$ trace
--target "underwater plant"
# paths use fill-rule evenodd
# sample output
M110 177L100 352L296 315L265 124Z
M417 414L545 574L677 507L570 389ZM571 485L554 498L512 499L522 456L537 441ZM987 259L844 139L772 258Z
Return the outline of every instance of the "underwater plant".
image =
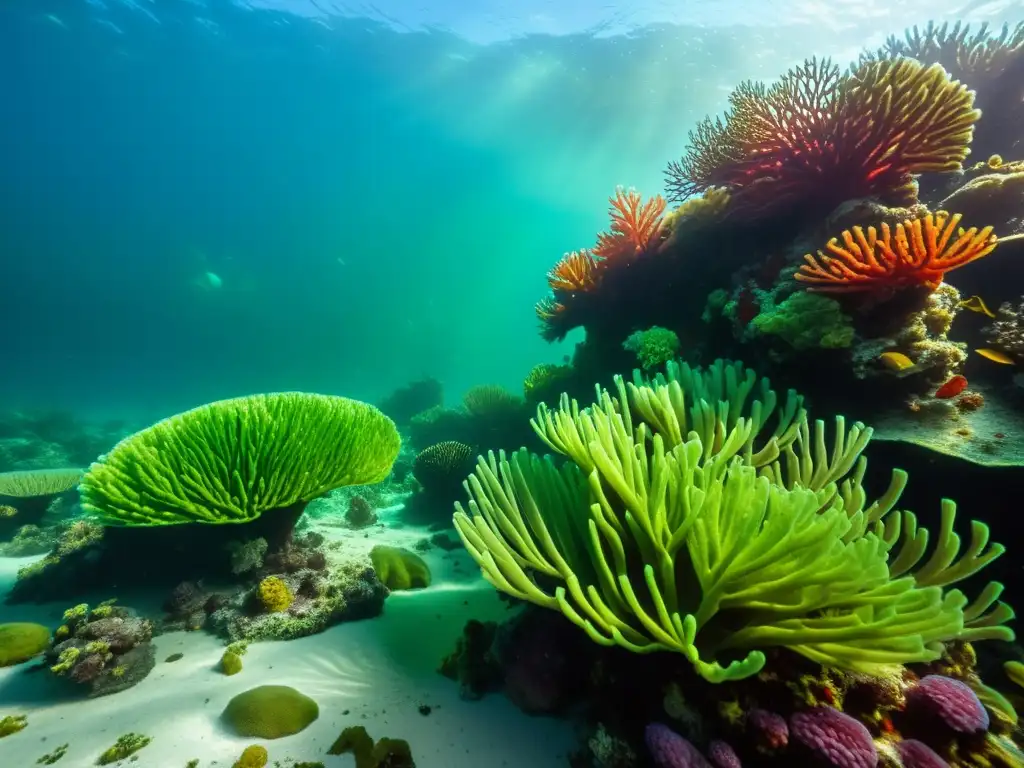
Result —
M1012 609L998 601L1003 585L991 582L972 604L959 590L945 588L979 571L1005 550L988 542L988 527L974 521L970 545L958 560L960 542L952 529L957 505L944 499L941 526L933 554L925 560L928 537L912 513L893 511L906 482L906 474L895 470L887 493L869 505L862 484L871 429L837 417L832 450L827 450L824 422L810 426L800 397L790 390L773 431L764 429L778 402L767 381L737 363L718 361L705 372L670 364L666 375L647 382L636 371L633 384L616 377L616 397L599 388L597 402L587 410L564 397L557 412L540 405L532 426L551 448L571 459L561 466L525 451L482 457L468 482L469 505L456 504L454 522L464 544L492 585L513 596L563 613L600 645L618 645L639 653L667 650L683 653L704 678L716 682L755 675L766 663L762 647L783 646L826 666L875 674L902 664L935 660L949 640L1012 639Z
M304 506L310 500L341 486L379 482L386 477L400 449L400 437L392 420L371 405L341 397L301 393L277 393L219 401L173 416L124 439L90 468L80 484L82 507L110 525L158 526L185 523L223 524L248 522L269 511Z

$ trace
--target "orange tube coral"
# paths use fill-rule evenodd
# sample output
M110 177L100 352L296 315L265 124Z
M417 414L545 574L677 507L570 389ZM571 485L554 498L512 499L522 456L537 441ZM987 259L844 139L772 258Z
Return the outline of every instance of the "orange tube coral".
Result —
M945 272L955 269L987 255L993 251L998 241L991 228L965 230L957 227L962 215L940 212L897 224L894 232L885 222L881 226L881 235L873 226L864 231L860 226L843 232L841 238L833 238L817 256L806 254L805 263L795 275L797 280L810 284L811 290L825 292L846 292L888 290L908 287L925 286L933 290L942 282Z

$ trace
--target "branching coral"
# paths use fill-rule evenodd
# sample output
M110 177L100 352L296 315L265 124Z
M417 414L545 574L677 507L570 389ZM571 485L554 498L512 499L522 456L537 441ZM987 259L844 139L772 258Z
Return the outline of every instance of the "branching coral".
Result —
M616 190L615 197L609 199L611 206L609 212L612 223L609 232L599 234L597 244L593 251L594 255L604 261L613 263L617 260L628 259L650 252L658 245L662 231L663 216L666 205L665 199L658 195L643 203L641 196L634 190L624 191L621 187Z
M911 59L868 61L846 76L829 60L812 59L789 71L774 85L744 82L730 95L730 109L724 120L706 118L691 135L687 155L667 168L670 199L680 200L715 186L733 190L732 209L755 217L792 207L827 212L846 200L874 196L902 204L916 199L912 173L957 170L968 153L973 124L981 114L973 108L973 94L938 66L927 67Z
M567 253L562 258L548 274L548 283L552 290L567 292L589 291L597 286L597 270L599 261L587 248Z
M719 362L708 373L670 367L667 378L628 386L617 376L615 396L600 390L597 403L585 411L565 397L556 413L540 406L533 427L549 446L572 459L562 467L527 452L482 458L468 482L471 502L456 506L455 524L463 542L490 582L508 594L564 613L596 642L642 652L673 650L683 654L712 683L756 674L766 661L760 647L785 646L823 665L874 673L900 664L938 659L942 640L1014 636L1004 625L1014 614L998 600L1002 585L992 584L971 605L960 591L943 589L981 569L1004 550L988 543L988 528L974 522L970 545L958 560L960 542L951 529L956 505L945 501L936 551L925 560L928 538L910 513L892 512L906 478L898 472L885 495L869 506L861 483L866 467L862 454L872 431L837 419L833 451L829 454L821 421L811 429L795 395L790 393L774 431L763 430L777 402L764 381L761 400L747 402L758 381L751 371Z
M963 229L958 227L962 216L941 211L897 224L894 231L887 223L881 223L881 233L873 226L866 231L859 226L843 232L841 238L832 238L817 257L808 253L795 278L810 285L812 290L826 292L881 291L921 286L934 290L942 281L945 273L988 255L994 250L998 242L990 227Z

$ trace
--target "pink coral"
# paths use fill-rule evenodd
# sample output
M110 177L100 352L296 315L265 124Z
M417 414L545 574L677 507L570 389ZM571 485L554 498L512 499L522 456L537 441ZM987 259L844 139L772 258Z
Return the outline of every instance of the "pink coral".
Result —
M787 747L789 738L789 729L785 719L780 714L757 708L752 708L747 715L747 727L752 734L759 749L771 751Z
M742 768L740 759L733 748L726 742L719 740L713 740L708 747L708 757L711 763L717 768Z
M862 723L850 716L829 707L816 707L809 710L796 713L790 718L790 731L793 737L817 757L823 759L836 768L875 768L878 762L878 754L870 733Z
M949 768L949 764L924 743L914 739L907 739L898 743L897 749L904 768Z
M972 689L962 681L939 675L928 675L920 680L907 694L907 709L911 712L916 709L936 717L953 730L959 733L974 733L988 730L990 722L989 715Z
M650 723L645 730L645 741L656 766L660 768L713 768L710 764L690 742L661 723Z

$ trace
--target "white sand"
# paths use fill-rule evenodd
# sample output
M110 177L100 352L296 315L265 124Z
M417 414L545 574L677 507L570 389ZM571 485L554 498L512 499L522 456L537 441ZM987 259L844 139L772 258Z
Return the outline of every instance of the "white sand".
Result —
M224 644L205 632L165 634L156 638L157 666L145 680L127 691L95 699L70 699L48 672L25 673L32 664L0 670L0 715L27 714L28 728L0 741L0 768L32 768L39 757L65 742L71 746L57 767L85 768L122 733L137 732L154 737L132 765L142 768L183 768L190 758L199 758L201 767L228 768L251 741L226 733L218 718L232 695L261 684L288 684L318 701L321 717L301 734L264 743L273 760L321 760L329 768L354 767L353 756L326 756L325 751L346 725L364 725L373 738L392 737L408 739L418 768L565 768L573 740L570 726L554 719L524 716L501 695L491 695L478 702L460 701L456 684L436 674L437 662L452 649L467 618L498 619L509 615L505 604L477 576L476 567L461 549L448 553L435 549L425 555L434 573L434 585L425 590L391 594L382 617L335 626L323 634L284 643L263 642L250 645L242 672L229 678L215 670ZM332 528L323 531L332 538L342 538L344 552L364 551L377 542L408 546L425 534L416 528L372 529L369 536ZM0 622L35 621L54 627L67 605L63 604L0 606ZM6 593L17 569L32 559L0 559L0 596ZM121 603L138 608L145 597L121 595ZM185 657L171 664L162 660L179 651ZM433 708L427 717L419 713L421 703Z

